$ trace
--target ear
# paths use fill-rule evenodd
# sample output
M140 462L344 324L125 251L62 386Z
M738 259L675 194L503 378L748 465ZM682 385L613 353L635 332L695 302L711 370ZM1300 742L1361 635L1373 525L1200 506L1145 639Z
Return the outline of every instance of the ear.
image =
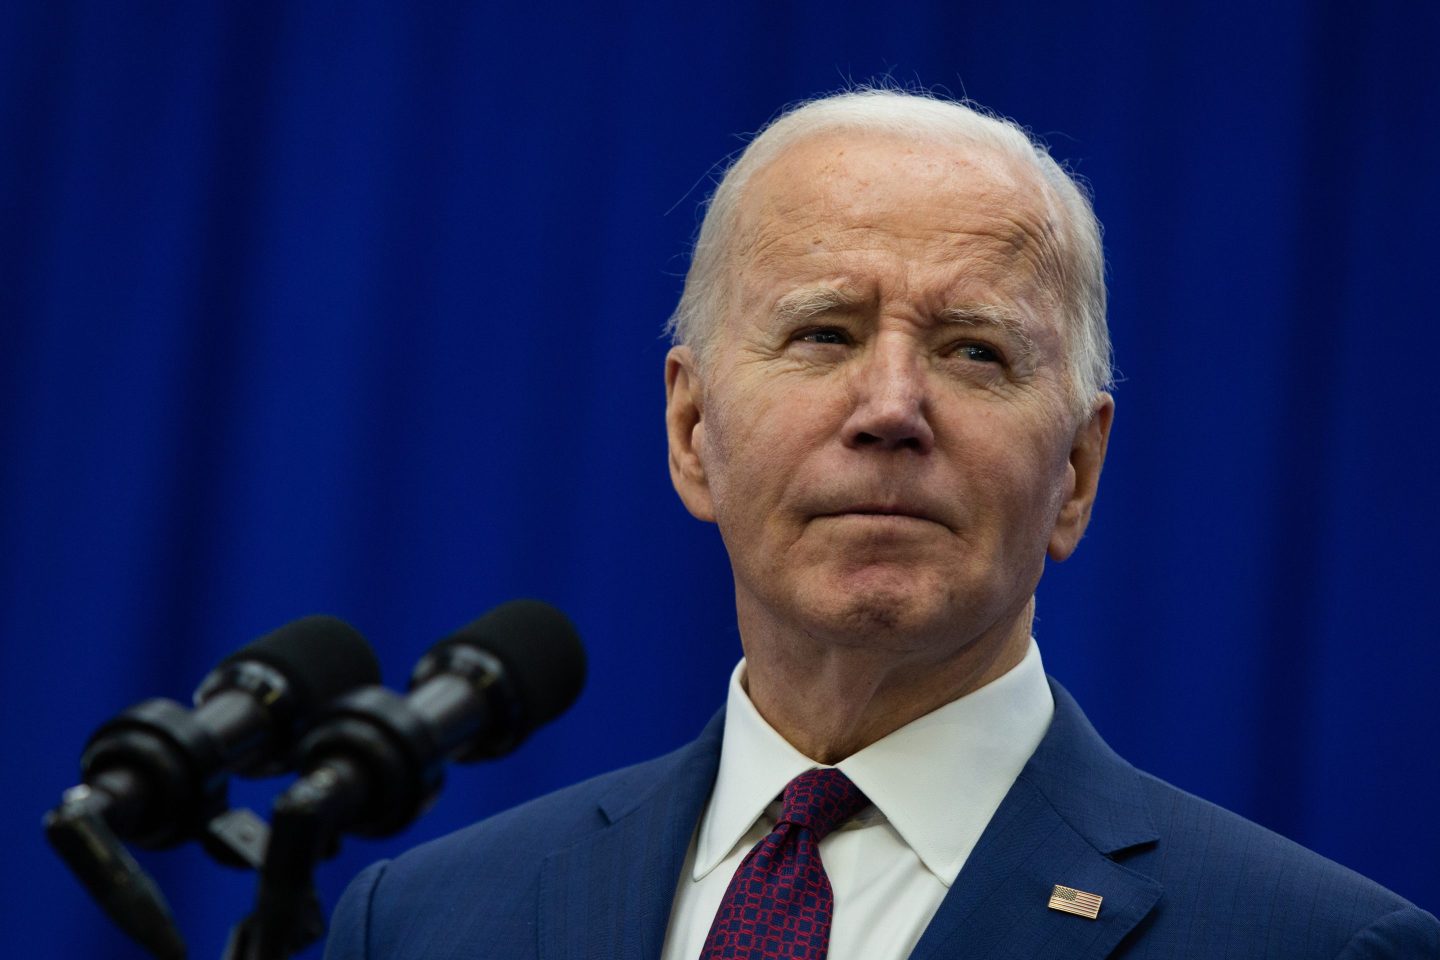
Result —
M1088 418L1079 425L1069 455L1070 490L1061 506L1048 544L1048 554L1054 561L1064 561L1074 552L1088 524L1106 452L1115 404L1110 394L1101 392L1097 395Z
M703 392L693 351L684 345L672 348L667 355L665 368L666 412L670 472L673 486L691 514L702 521L713 522L715 518L711 494L701 452L704 438L703 405Z

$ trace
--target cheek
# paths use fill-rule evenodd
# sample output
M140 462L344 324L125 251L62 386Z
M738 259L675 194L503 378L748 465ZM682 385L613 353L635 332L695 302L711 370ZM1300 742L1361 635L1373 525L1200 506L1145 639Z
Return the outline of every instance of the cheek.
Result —
M1069 475L1068 453L1053 432L1040 430L1035 425L1007 422L1002 418L977 417L956 435L955 454L958 459L960 473L967 478L966 486L983 510L991 514L1003 527L997 533L1007 539L1033 539L1042 532L1048 539L1048 530L1065 498Z
M1062 506L1067 498L1072 484L1067 451L1061 452L1053 448L1039 448L1028 452L1024 458L1024 476L1012 478L1016 498L1024 497L1014 506L1023 519L1024 535L1031 546L1043 553L1049 541Z
M727 399L716 398L709 404L704 424L704 431L700 441L700 449L718 522L723 529L729 525L734 491L745 491L750 485L746 459L753 447L752 430L745 428L745 418L736 416L734 404Z
M761 523L781 504L791 483L803 482L806 454L820 443L807 432L809 407L804 397L750 397L743 400L731 397L711 406L702 440L702 453L717 514L721 524L741 522Z
M741 518L763 523L765 513L775 505L788 470L786 460L761 436L750 430L744 437L730 437L723 430L711 429L708 442L707 471L718 520L723 525Z

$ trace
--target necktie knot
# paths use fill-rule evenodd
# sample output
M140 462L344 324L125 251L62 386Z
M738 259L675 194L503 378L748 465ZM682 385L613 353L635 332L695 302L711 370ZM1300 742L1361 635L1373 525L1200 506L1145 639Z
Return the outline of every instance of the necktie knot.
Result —
M780 823L788 822L811 830L817 843L870 803L863 792L851 782L847 776L836 768L812 770L797 776L784 788Z

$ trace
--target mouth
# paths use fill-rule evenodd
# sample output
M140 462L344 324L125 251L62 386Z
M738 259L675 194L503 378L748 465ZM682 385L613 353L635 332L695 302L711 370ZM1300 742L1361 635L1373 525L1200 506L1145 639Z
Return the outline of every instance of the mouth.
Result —
M853 518L878 522L888 522L899 523L916 521L944 525L941 521L925 510L909 506L898 506L882 504L858 504L838 510L829 511L819 516L833 518Z

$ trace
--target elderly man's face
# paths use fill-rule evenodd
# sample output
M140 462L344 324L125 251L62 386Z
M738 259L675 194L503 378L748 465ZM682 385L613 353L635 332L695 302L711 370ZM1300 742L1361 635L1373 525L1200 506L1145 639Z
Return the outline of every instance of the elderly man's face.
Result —
M1060 316L1036 271L1050 252L1045 201L1029 175L993 153L879 136L822 135L796 144L754 177L746 189L731 276L731 307L702 371L686 347L674 350L667 366L672 477L691 512L718 523L733 565L741 624L798 628L812 636L944 654L1019 622L1041 574L1045 555L1068 557L1084 529L1109 429L1109 399L1078 415L1069 399Z

